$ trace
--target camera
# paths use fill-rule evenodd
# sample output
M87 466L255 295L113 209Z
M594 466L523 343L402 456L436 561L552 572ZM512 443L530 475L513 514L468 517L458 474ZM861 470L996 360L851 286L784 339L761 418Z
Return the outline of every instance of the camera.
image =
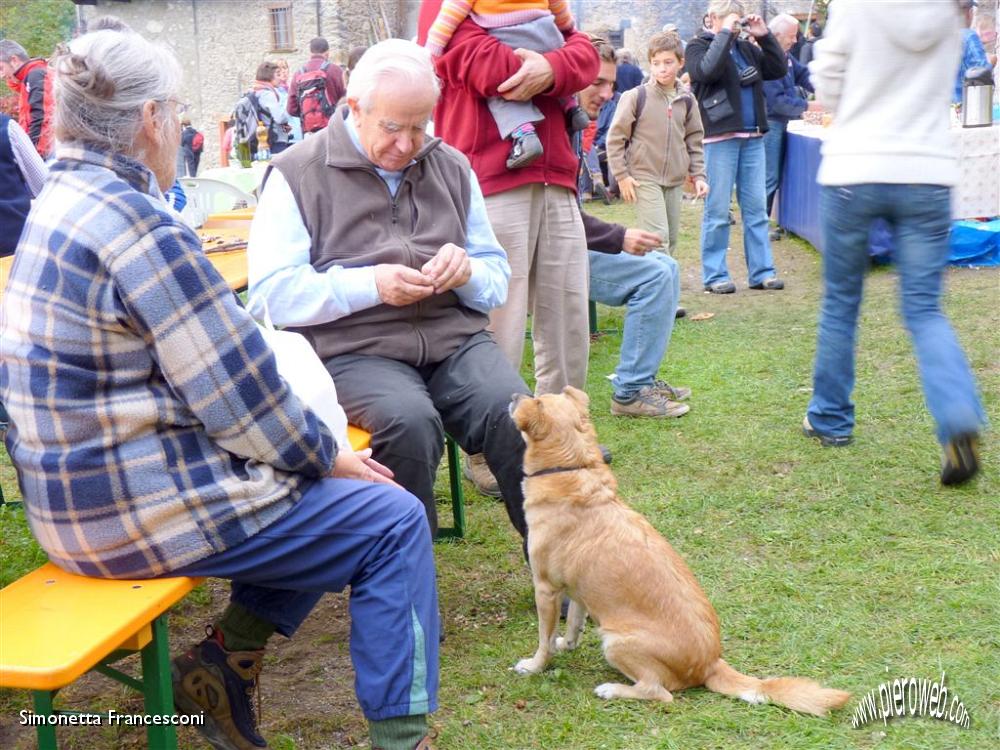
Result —
M739 22L739 24L743 29L748 28L751 24L752 22L747 18L741 18Z

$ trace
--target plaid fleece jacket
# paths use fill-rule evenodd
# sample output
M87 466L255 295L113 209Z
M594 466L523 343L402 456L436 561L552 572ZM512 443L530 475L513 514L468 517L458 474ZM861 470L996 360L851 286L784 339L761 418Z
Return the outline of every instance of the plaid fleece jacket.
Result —
M241 543L280 518L295 504L312 479L329 473L337 449L328 429L295 397L277 372L274 358L255 325L202 252L197 236L167 209L151 172L136 161L64 145L26 224L0 308L0 397L12 417L6 445L17 469L30 527L53 562L70 571L103 578L155 577Z

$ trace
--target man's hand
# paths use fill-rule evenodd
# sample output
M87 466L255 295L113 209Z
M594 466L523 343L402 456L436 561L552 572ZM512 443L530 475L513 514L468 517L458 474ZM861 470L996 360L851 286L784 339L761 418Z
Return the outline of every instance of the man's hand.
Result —
M392 480L393 474L388 468L371 458L371 448L356 452L349 450L342 451L337 454L331 476L337 478L345 478L385 484L402 488Z
M554 74L550 64L541 53L530 50L520 48L513 51L522 61L522 65L518 70L498 87L498 92L506 101L530 101L533 97L550 89L554 83Z
M465 249L451 243L447 243L439 249L438 253L421 268L421 272L432 281L434 294L440 294L461 286L468 282L471 277L471 262Z
M637 201L636 190L639 184L632 176L626 176L618 181L619 192L623 200L628 203L633 203Z
M637 228L630 228L626 230L623 245L624 252L638 256L643 256L655 248L662 246L662 239L658 234Z
M434 293L434 281L424 273L399 264L377 264L375 268L375 280L378 293L383 303L395 306L405 306L429 297Z
M697 179L695 182L695 194L696 198L701 198L703 199L709 195L709 184L703 179Z

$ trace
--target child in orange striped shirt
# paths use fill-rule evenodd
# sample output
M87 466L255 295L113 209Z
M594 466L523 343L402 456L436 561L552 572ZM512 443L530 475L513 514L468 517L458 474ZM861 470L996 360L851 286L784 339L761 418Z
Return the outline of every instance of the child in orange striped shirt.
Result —
M522 48L542 53L563 47L563 32L573 31L574 23L567 0L443 0L440 10L428 32L426 47L435 56L442 55L455 30L468 16L492 36L513 49ZM503 139L512 139L512 146L506 165L509 169L521 168L535 161L544 151L533 124L545 117L530 101L508 101L500 97L490 97L487 102ZM589 123L589 118L573 97L561 99L570 132L582 131Z

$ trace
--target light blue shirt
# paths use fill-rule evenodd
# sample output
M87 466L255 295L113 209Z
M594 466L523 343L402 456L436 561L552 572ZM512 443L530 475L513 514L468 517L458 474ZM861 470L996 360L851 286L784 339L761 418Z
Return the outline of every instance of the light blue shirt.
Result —
M335 265L320 273L310 263L311 240L291 190L280 171L275 169L269 175L252 222L248 244L248 266L250 301L256 307L258 297L266 302L272 322L278 326L300 326L327 323L382 303L375 282L375 266L351 268ZM485 202L475 173L470 169L470 203L468 211L465 249L470 259L471 277L467 283L453 290L465 306L484 313L506 302L510 270L506 253L497 241L486 212ZM405 174L375 168L394 196ZM345 122L352 141L361 154L365 154L350 115Z

